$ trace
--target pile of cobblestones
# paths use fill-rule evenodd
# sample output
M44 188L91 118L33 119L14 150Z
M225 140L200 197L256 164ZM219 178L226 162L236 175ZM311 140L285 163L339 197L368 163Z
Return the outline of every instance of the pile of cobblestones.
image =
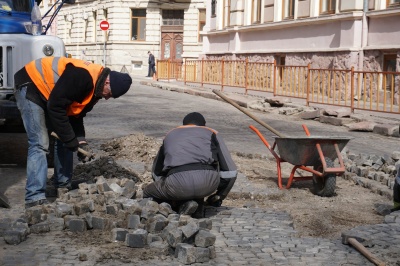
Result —
M374 155L348 153L344 155L344 162L346 167L346 171L342 178L347 180L351 180L356 184L369 189L374 192L392 199L392 194L395 178L400 165L400 151L396 151L389 155L380 156Z
M119 179L115 178L107 179L102 176L97 176L94 183L79 183L79 189L69 191L65 188L58 189L58 197L54 203L34 207L26 209L25 215L16 221L9 219L0 220L0 232L7 244L16 245L26 240L29 234L38 234L53 231L69 230L76 233L80 233L90 230L111 230L111 240L133 248L140 248L149 247L156 255L174 255L182 264L190 264L198 262L206 262L215 257L215 246L216 236L210 232L213 222L209 219L195 219L187 215L177 214L167 202L159 204L149 199L136 199L137 185L132 179L126 178Z

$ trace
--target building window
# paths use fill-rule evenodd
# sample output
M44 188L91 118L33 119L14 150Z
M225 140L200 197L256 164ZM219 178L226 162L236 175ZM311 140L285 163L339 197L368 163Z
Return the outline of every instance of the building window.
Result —
M252 0L252 23L260 23L261 21L261 0Z
M276 59L276 63L278 67L278 70L280 82L282 82L282 81L284 77L284 67L286 64L286 56L284 55L279 55L274 59Z
M283 11L283 18L286 19L293 19L294 17L294 10L295 0L284 0Z
M400 0L387 0L387 7L395 6L399 6L400 4Z
M217 0L212 0L211 3L211 17L216 17L216 8Z
M200 34L201 31L203 31L203 29L206 23L206 9L199 9L199 21L198 26L199 24L198 35L198 42L201 43L203 42L203 36L201 35Z
M143 63L142 61L132 61L132 70L138 70L142 69Z
M183 26L184 22L184 10L162 10L162 22L163 26L172 26L174 25Z
M132 28L131 35L131 40L136 41L143 41L145 40L146 24L146 9L132 9L131 30Z
M273 22L274 18L274 4L272 0L269 4L265 4L263 8L264 17L264 21L262 22Z
M320 13L323 14L331 14L335 13L336 5L336 0L320 0Z
M383 71L386 72L396 72L396 68L397 56L396 54L385 54L383 60ZM386 88L384 88L382 89L391 90L392 86L394 86L394 82L396 78L396 74L392 73L388 73L384 76L386 76Z

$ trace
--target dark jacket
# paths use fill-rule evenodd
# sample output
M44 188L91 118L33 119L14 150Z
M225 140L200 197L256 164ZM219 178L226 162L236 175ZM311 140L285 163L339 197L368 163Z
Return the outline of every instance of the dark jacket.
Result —
M149 54L149 58L148 63L151 65L155 65L155 58L153 54Z
M187 165L193 165L199 169L205 169L200 166L203 165L215 165L220 172L220 176L223 178L232 178L237 176L237 169L221 136L219 136L217 131L207 127L190 125L188 126L181 126L172 130L167 134L159 151L153 165L153 175L156 180L161 176L167 176L169 172L175 168Z
M76 67L69 63L60 77L51 93L48 101L43 97L32 81L24 68L18 71L15 75L15 85L17 89L20 85L28 83L27 86L27 99L37 104L44 109L48 118L48 124L49 130L55 131L64 142L69 142L75 138L82 139L85 137L85 131L83 122L83 118L87 112L91 111L100 98L93 97L92 101L90 102L78 116L67 116L67 108L73 101L81 103L85 98L93 89L93 79L87 70L82 68Z

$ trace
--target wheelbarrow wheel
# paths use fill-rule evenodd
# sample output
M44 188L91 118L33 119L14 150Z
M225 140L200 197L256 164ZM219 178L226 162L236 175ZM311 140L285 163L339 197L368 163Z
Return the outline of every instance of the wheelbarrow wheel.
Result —
M320 177L316 175L313 175L313 179L314 193L315 194L322 197L330 197L334 196L335 192L336 184L336 174L327 174L326 176ZM326 162L328 168L334 167L334 164L332 160L328 158L325 158ZM322 163L321 165L315 166L314 165L314 170L316 170L320 172L322 171Z

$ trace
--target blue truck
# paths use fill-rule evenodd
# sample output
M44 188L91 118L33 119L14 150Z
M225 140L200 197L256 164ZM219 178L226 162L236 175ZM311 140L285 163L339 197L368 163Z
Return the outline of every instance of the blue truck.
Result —
M49 56L66 56L65 46L62 40L55 36L46 35L47 31L56 17L58 12L64 4L74 4L76 0L58 0L49 8L42 18L49 22L43 26L41 35L32 35L32 29L31 14L35 0L4 0L0 0L0 125L10 123L18 123L21 121L20 114L17 108L14 100L13 91L15 86L14 81L14 74L27 63L36 59ZM36 0L38 7L43 0Z

